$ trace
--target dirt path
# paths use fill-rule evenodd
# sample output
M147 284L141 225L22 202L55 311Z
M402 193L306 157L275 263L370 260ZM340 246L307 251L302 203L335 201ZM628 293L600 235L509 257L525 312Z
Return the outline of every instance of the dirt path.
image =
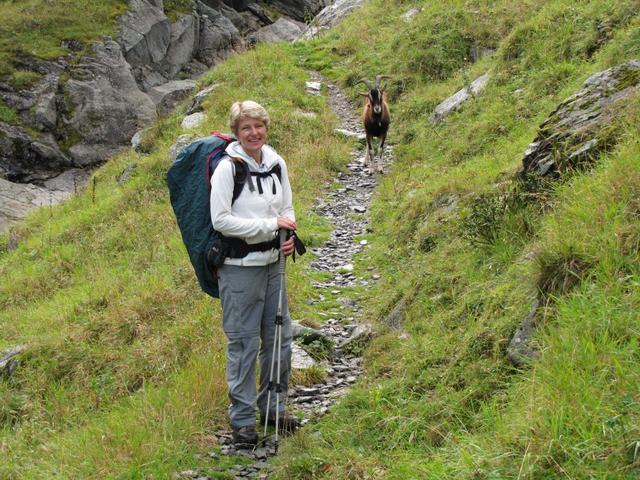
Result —
M310 265L316 271L329 272L333 275L329 281L314 284L317 294L310 302L321 301L326 298L337 297L341 304L339 308L323 312L327 319L320 331L333 341L336 347L330 360L325 363L327 375L323 382L312 386L294 387L289 390L288 408L298 416L302 416L303 425L317 420L331 410L331 405L348 390L362 372L361 359L351 352L350 346L371 334L370 326L362 319L362 307L347 295L350 287L368 285L368 281L353 275L351 262L354 256L366 248L366 241L355 241L355 237L366 232L368 207L378 179L364 168L365 145L361 144L353 154L346 173L338 173L336 180L342 185L336 190L332 191L316 204L315 211L332 222L334 229L329 240L322 247L311 250L316 258ZM247 458L251 461L247 465L240 462L225 470L237 479L265 479L269 477L270 468L269 459L278 453L273 436L268 438L252 450L237 449L231 444L231 431L220 431L216 433L221 448L221 455ZM341 120L343 134L364 137L362 126L353 108L340 89L313 72L310 79L315 82L322 82L322 88L327 88L329 104ZM175 478L211 479L208 473L214 473L209 469L180 472ZM391 149L385 148L385 166L390 161ZM212 452L209 456L218 457L218 453Z

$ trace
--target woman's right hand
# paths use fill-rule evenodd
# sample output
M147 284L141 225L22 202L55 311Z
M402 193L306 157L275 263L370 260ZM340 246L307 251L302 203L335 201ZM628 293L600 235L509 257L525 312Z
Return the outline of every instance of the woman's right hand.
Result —
M278 218L277 216L277 224L279 228L282 228L290 230L296 230L297 228L295 221L287 217L283 216L279 216Z

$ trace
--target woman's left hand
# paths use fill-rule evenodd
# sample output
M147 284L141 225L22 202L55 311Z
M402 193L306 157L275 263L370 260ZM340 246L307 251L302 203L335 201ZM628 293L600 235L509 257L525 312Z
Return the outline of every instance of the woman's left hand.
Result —
M294 239L295 238L291 237L283 243L282 242L281 249L282 253L286 256L290 256L293 252L295 248Z

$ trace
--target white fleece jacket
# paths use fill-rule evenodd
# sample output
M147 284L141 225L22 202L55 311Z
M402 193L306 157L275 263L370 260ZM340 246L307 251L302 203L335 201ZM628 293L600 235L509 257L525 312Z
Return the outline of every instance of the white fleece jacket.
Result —
M240 238L251 244L272 240L278 229L277 216L285 216L295 220L292 202L292 194L285 162L274 149L265 144L262 148L262 161L260 166L250 155L245 153L239 142L232 142L225 151L229 157L241 158L253 172L268 171L279 162L281 169L281 181L274 175L262 179L251 177L256 189L252 192L246 183L240 195L232 205L235 164L228 157L222 160L212 175L211 182L212 187L210 200L212 225L215 229L226 236ZM249 253L246 257L238 259L227 258L224 264L246 266L260 266L269 264L278 260L278 251L273 249L268 251ZM264 193L260 194L256 183L261 181ZM274 181L276 186L276 193L272 194Z

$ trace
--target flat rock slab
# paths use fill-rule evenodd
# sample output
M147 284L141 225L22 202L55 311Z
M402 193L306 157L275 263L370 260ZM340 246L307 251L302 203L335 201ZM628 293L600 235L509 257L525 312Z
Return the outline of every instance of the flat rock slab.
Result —
M473 81L468 88L466 87L460 90L437 106L430 118L430 124L435 125L441 122L452 112L460 108L462 104L481 92L485 89L490 79L489 73L487 72Z

